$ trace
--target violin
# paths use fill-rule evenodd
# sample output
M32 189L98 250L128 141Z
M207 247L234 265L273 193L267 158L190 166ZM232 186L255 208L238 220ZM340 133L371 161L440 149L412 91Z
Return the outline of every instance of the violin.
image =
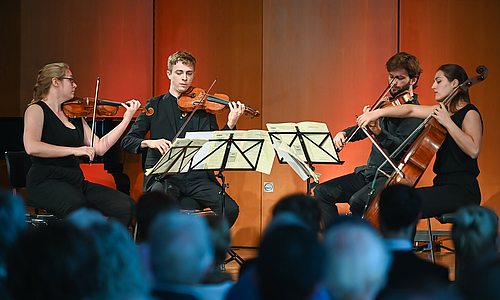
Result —
M91 116L93 114L95 98L87 97L84 98L74 99L63 103L62 106L64 113L69 117L74 118ZM101 116L114 116L117 112L120 107L123 107L122 102L118 102L107 100L98 99L96 109L96 113ZM138 111L144 113L148 116L152 115L154 113L154 109L151 107L148 108L140 107L139 106Z
M390 185L400 184L404 184L415 187L430 163L432 159L440 148L447 134L447 130L435 120L431 114L422 122L398 148L395 152L397 152L411 142L416 134L419 134L407 152L401 160L397 170L394 171L378 194L370 204L363 216L363 218L371 222L375 227L380 228L379 217L379 202L380 194L384 188ZM461 92L465 92L473 85L482 82L488 77L489 71L485 66L481 65L476 68L476 72L480 75L468 79L457 87L443 100L442 104L446 106L448 102Z
M217 114L222 112L228 108L230 102L228 96L224 94L205 95L207 94L203 89L190 86L186 92L182 93L178 99L178 105L180 110L185 111L193 111L195 107L199 104L198 109L204 110L208 112L213 114ZM259 111L251 108L250 106L245 106L245 115L251 114L252 118L256 117L260 115Z
M391 99L387 97L381 97L375 104L370 111L374 111L373 110L386 108L388 107L401 105L412 101L414 99L413 98L408 91L406 91ZM357 124L354 129L346 136L346 143L350 141L353 136L357 131L360 128ZM337 151L340 153L341 149Z
M404 104L409 102L413 100L413 98L408 91L406 91L391 99L389 101L389 98L385 97L381 100L379 104L372 109L373 110L386 108L392 106L396 106Z

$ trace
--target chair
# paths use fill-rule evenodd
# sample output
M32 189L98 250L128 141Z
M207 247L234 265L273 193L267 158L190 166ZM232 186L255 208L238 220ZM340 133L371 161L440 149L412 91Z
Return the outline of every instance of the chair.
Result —
M203 208L200 204L190 197L184 197L179 200L180 206L180 212L185 214L201 216L206 215L215 215L215 212L214 212L208 208ZM133 233L133 238L134 242L137 241L138 227L138 222L136 218Z
M196 216L205 215L216 215L215 212L208 208L203 208L200 204L190 197L184 197L180 199L181 212L192 215L198 215ZM229 258L226 259L221 266L221 270L225 271L225 265L233 260L237 262L240 266L244 263L244 259L235 252L235 251L231 249L226 252L229 254Z
M184 197L180 199L180 202L181 212L192 215L216 215L215 212L208 208L203 207L191 197Z
M434 232L432 231L430 218L427 218L428 229L429 243L431 252L432 262L435 263L435 257L434 253L435 251L435 247L434 238L437 236L451 236L451 231L444 231ZM453 223L455 218L455 213L446 213L442 215L441 215L434 217L442 224L446 224ZM441 245L440 247L448 250L454 252L454 250Z
M55 216L47 213L44 209L30 202L23 195L23 189L25 192L26 182L26 176L31 166L31 161L29 155L24 151L6 151L5 155L8 177L13 193L25 199L25 204L26 206L34 209L35 213L26 213L26 222L35 226L42 224L47 225L49 219L55 218ZM44 211L46 213L39 213L40 210Z

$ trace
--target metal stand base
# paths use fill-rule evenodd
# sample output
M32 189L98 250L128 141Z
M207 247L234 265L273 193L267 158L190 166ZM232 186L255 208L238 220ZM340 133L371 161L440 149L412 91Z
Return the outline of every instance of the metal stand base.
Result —
M224 261L224 262L222 265L222 270L225 271L225 265L230 262L232 261L236 261L240 266L244 263L244 259L233 250L231 249L226 253L228 253L230 257Z

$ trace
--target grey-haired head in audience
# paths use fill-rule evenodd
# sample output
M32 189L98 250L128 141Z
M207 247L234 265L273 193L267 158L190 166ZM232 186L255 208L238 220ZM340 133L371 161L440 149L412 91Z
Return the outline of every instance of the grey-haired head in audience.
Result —
M384 245L382 238L367 221L356 217L343 217L341 216L333 221L324 237L324 244L327 254L326 264L325 285L332 299L374 299L385 284L387 279L387 275L392 259L391 255Z
M210 239L210 234L206 219L177 212L165 212L156 216L151 225L149 235L151 257L153 268L157 281L165 283L174 284L192 285L201 283L206 273L214 260L214 249Z
M83 208L69 214L67 220L89 233L94 238L100 259L98 280L99 288L97 293L91 299L127 299L138 298L149 293L149 287L144 277L145 270L141 267L137 248L132 239L131 235L123 225L116 221L107 219L99 212L95 210L87 208Z

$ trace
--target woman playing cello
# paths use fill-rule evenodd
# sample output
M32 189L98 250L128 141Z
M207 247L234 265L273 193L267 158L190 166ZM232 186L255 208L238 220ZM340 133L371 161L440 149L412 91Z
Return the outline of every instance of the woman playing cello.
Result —
M92 131L83 118L69 119L64 113L61 107L62 103L73 98L77 86L68 65L64 63L53 63L45 66L39 71L35 87L33 100L26 110L24 118L24 144L26 152L31 156L32 165L27 176L27 195L30 201L39 206L58 216L64 216L80 207L87 206L97 209L105 215L115 219L127 226L134 215L135 201L126 194L108 187L86 181L79 166L79 156L87 157L92 161L95 154L102 155L117 141L127 126L140 104L137 100L128 100L122 122L110 132L100 139L92 135ZM95 141L90 143L93 136Z
M440 67L436 73L432 87L438 104L431 106L417 105L406 105L391 107L370 112L365 108L364 113L358 119L358 125L363 127L381 117L412 117L424 119L431 115L441 125L447 130L446 136L442 145L437 152L433 170L436 175L433 181L433 186L416 189L423 201L422 211L425 218L456 211L460 207L470 204L480 205L481 196L477 178L479 174L477 159L481 149L483 126L481 115L476 107L470 103L468 91L459 93L445 105L441 103L457 87L469 78L462 67L454 64L447 64Z

